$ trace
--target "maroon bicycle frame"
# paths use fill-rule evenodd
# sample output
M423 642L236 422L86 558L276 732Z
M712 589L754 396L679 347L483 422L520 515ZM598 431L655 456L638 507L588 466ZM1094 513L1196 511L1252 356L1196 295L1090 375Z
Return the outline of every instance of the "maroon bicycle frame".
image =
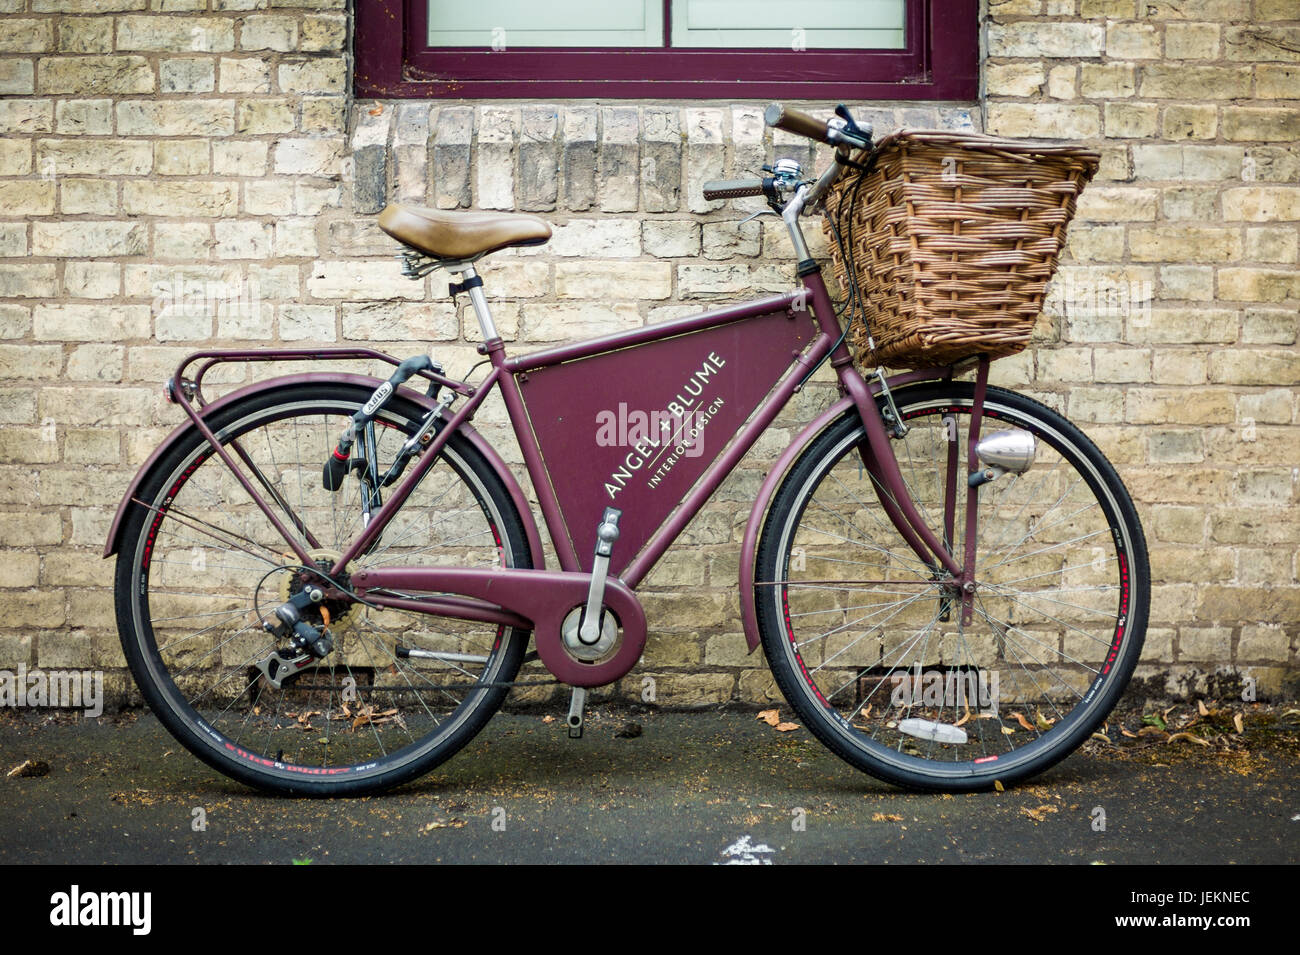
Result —
M450 419L412 474L373 516L369 525L339 558L334 571L341 571L376 539L450 435L471 417L492 389L499 386L562 571L582 572L583 560L572 539L574 529L566 521L556 491L571 475L571 469L585 467L582 461L544 461L540 446L540 422L530 421L519 379L531 372L652 342L683 338L694 332L758 318L783 309L804 310L809 299L817 334L807 349L791 357L784 375L672 513L617 576L630 588L635 589L820 363L829 357L844 395L841 412L850 404L859 410L866 429L872 469L880 485L882 506L914 551L929 564L946 569L960 584L969 579L969 557L964 568L917 512L899 472L872 390L854 366L823 280L816 271L803 277L804 290L513 358L508 357L499 337L481 347L493 366L482 383ZM409 568L368 571L367 588L410 586L415 581ZM898 377L894 384L949 376L952 369L927 369ZM590 407L602 384L594 380L590 393L574 395L575 407ZM420 583L429 584L437 577L436 568L419 571ZM592 501L591 533L604 502ZM950 494L949 512L955 503Z
M967 545L960 561L951 552L959 463L951 451L942 540L917 512L900 473L875 396L882 385L868 382L854 365L822 277L814 270L802 276L802 290L511 358L499 337L480 345L492 368L476 387L436 374L425 374L464 399L364 529L337 560L332 573L339 574L378 538L456 431L465 431L478 408L495 387L500 389L561 568L578 588L588 576L574 535L593 531L604 501L591 501L589 528L566 519L558 492L587 463L581 460L545 460L542 448L548 437L547 422L530 418L522 382L547 369L632 350L647 343L683 343L666 354L682 352L695 334L765 319L780 313L812 323L807 346L792 350L775 382L676 506L630 557L618 562L623 569L611 578L634 590L814 371L826 359L835 371L842 397L802 431L769 472L752 509L741 548L741 592L763 583L753 579L754 557L762 519L781 476L813 437L839 416L855 407L864 425L867 440L861 450L883 510L918 557L937 570L945 570L959 587L973 580L974 489L967 490ZM537 587L516 576L533 571L504 569L471 573L455 568L403 567L367 569L356 588L372 604L513 626L529 622L528 599ZM168 390L298 557L308 564L311 556L256 488L258 481L302 532L305 527L259 473L250 480L233 458L247 459L234 441L234 457L219 443L199 410L185 399L199 392L198 381L214 362L290 359L376 358L395 364L397 359L366 349L290 349L258 352L205 352L187 358ZM966 457L969 468L978 466L974 454L988 362L978 364L976 403ZM954 368L937 366L890 377L888 386L952 377ZM590 408L600 400L605 384L596 375L573 401L575 408ZM742 618L751 651L759 644L752 600L741 600ZM105 554L114 552L118 525L134 497L134 485L122 502ZM538 571L540 548L526 501L522 510ZM179 372L198 358L209 358L194 382L186 382ZM430 595L416 599L385 594L385 590L421 590ZM317 373L276 381L329 380L338 376ZM429 399L407 392L430 408ZM518 489L507 471L507 487Z

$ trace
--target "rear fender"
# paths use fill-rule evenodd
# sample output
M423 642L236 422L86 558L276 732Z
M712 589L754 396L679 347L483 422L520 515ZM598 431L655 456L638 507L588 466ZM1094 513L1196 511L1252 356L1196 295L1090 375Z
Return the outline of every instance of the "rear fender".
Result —
M530 504L512 473L489 443L471 426L464 424L457 430L484 458L501 479L522 519L533 568L545 568L545 559L540 537ZM198 414L206 421L232 403L278 388L308 383L325 383L357 385L374 392L385 380L365 375L333 372L329 373L314 372L275 378L252 384L215 400L201 409ZM141 484L154 465L178 443L193 424L188 421L172 431L140 468L120 502L111 525L103 554L105 558L118 553L126 518ZM427 409L435 407L433 399L413 390L397 388L401 396Z

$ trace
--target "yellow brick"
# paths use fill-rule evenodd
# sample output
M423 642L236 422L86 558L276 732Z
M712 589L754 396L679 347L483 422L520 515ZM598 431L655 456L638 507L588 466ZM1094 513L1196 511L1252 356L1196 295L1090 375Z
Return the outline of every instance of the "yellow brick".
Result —
M1154 354L1152 377L1154 383L1164 385L1191 385L1204 384L1207 380L1207 360L1205 354L1161 349Z
M1030 137L1034 136L1071 139L1091 139L1100 135L1100 125L1097 107L1086 105L1019 103L989 103L988 108L988 130L995 135Z
M37 142L37 167L43 169L49 165L57 175L122 175L135 176L148 174L152 167L152 149L150 143L136 140L74 139L46 139Z
M1260 100L1275 99L1300 99L1300 65L1279 65L1262 63L1256 66L1256 95Z
M1109 138L1143 138L1152 137L1156 134L1159 114L1159 107L1153 104L1105 103L1104 111L1105 135Z
M1081 97L1110 99L1132 97L1136 86L1134 65L1126 63L1108 63L1104 64L1084 63L1080 67L1081 75L1079 89Z
M1164 137L1171 140L1210 139L1215 138L1218 122L1216 106L1180 104L1167 107L1164 111Z
M1234 412L1232 397L1228 392L1219 390L1204 391L1196 395L1196 401L1189 401L1188 394L1184 389L1132 388L1127 393L1128 421L1137 424L1190 424L1221 423L1232 420Z
M1153 308L1147 314L1130 320L1128 340L1133 342L1163 344L1231 343L1237 340L1240 313L1229 309Z
M1246 141L1293 141L1300 137L1300 112L1293 108L1251 107L1228 106L1224 108L1223 127L1224 136L1229 140Z
M1161 55L1161 43L1159 31L1151 24L1121 22L1106 24L1106 52L1108 56L1126 60L1143 59L1158 59Z
M16 181L0 181L0 215L19 217L44 216L54 212L55 182L39 180L18 180Z
M1219 269L1218 284L1220 298L1227 300L1277 302L1300 298L1300 277L1295 270L1287 269L1283 270L1259 268L1239 267Z
M1165 43L1165 56L1171 59L1215 59L1219 53L1219 25L1214 23L1169 23L1166 28Z
M1252 73L1250 67L1192 66L1181 64L1162 63L1140 67L1139 93L1144 98L1205 99L1231 99L1251 96Z
M1053 67L1048 73L1048 95L1056 99L1073 99L1078 95L1077 78L1078 68L1072 64Z
M155 92L156 82L152 67L147 59L141 56L106 56L46 57L39 59L37 66L37 89L44 94L75 94L81 96L116 94L141 94Z
M170 215L174 216L221 217L234 215L237 210L238 188L233 182L175 181L128 181L123 184L123 210L129 214Z
M1292 350L1233 349L1214 353L1209 356L1209 376L1211 382L1247 385L1280 385L1291 386L1300 384L1300 356Z
M1224 35L1225 57L1230 60L1253 62L1271 61L1276 62L1300 62L1300 27L1294 24L1271 26L1253 23L1247 26L1227 26Z
M1159 226L1135 228L1130 231L1130 250L1135 261L1175 261L1216 263L1241 258L1242 238L1239 230L1200 226Z
M1043 67L1038 63L1012 63L1000 64L988 63L985 69L987 87L989 95L1022 97L1031 96L1039 92L1046 79Z
M1158 194L1156 189L1121 187L1093 186L1084 190L1077 207L1077 215L1080 220L1107 221L1155 220Z
M1260 262L1275 263L1293 263L1297 261L1298 241L1300 237L1293 226L1265 228L1247 228L1246 233L1245 257Z

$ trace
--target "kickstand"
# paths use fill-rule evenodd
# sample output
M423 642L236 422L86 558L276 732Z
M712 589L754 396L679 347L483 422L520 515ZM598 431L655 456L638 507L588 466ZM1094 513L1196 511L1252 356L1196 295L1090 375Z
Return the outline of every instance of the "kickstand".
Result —
M581 738L583 734L584 720L584 713L587 691L584 687L574 687L572 692L567 722L569 730L569 737L573 739Z

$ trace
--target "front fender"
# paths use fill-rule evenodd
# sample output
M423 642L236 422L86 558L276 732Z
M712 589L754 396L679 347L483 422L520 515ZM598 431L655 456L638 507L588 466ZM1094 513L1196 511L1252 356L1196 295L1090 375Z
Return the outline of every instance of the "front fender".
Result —
M739 561L740 568L739 593L744 634L751 654L760 644L755 599L756 550L763 523L773 497L789 469L815 438L833 422L855 406L854 397L846 396L841 398L804 428L779 457L769 472L759 490L745 529Z
M534 569L545 568L544 551L530 504L512 473L490 444L471 426L464 424L458 429L459 433L479 451L501 479L521 517ZM373 391L385 380L361 374L330 372L313 372L270 379L252 384L219 398L201 409L198 414L205 420L234 402L277 388L307 383L326 383L358 385ZM172 431L140 468L120 502L111 525L102 557L107 558L118 552L126 516L145 476L159 459L169 451L193 425L187 421ZM419 392L399 387L398 391L403 397L431 410L436 402Z

